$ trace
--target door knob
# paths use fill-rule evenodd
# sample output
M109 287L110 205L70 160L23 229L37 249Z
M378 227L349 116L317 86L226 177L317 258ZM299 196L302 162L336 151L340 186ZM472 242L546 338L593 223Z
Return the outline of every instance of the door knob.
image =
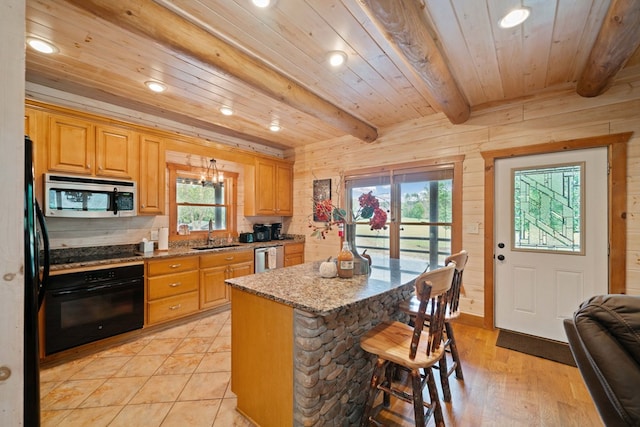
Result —
M503 261L505 260L505 256L501 254L500 253L497 257L497 258L499 261Z
M504 248L505 246L505 244L501 242L501 243L498 244L499 249L500 248Z

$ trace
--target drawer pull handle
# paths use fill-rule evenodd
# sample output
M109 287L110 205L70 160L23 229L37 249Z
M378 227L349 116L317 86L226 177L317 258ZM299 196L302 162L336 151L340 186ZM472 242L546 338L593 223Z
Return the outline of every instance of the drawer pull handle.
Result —
M176 283L172 283L168 286L174 288L180 286L181 286L181 282L174 282Z
M168 267L173 268L177 268L181 266L181 264L179 263L177 264L172 264Z
M228 256L230 257L226 257L225 260L230 261L234 259L234 257L232 256Z
M181 304L176 304L178 305L170 306L169 309L172 310L177 310L181 308Z

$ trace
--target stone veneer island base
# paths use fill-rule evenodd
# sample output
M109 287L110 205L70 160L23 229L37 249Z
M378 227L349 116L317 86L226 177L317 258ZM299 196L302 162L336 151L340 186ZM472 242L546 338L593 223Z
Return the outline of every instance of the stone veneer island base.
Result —
M370 276L356 276L351 279L321 278L318 272L319 263L310 263L227 280L231 287L232 345L232 390L237 396L237 410L260 426L344 426L358 424L362 413L375 360L360 348L359 340L364 333L381 321L390 320L408 320L398 309L399 302L411 296L414 291L413 280L424 270L425 264L392 259L375 262Z

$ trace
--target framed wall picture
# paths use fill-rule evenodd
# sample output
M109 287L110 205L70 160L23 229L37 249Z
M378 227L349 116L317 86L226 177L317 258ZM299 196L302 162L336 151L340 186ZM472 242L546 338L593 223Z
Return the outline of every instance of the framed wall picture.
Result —
M322 207L330 204L331 198L331 179L313 180L313 213L314 211L313 217L314 221L322 222L330 220L330 212L326 212Z

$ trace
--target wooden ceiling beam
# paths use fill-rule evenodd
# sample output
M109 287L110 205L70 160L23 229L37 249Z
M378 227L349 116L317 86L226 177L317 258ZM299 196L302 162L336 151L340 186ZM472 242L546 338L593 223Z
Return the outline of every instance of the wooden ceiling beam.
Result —
M369 9L367 13L386 35L385 36L426 85L431 98L430 102L435 109L443 112L453 124L459 124L465 122L470 117L470 106L458 86L452 74L447 65L443 55L428 31L423 3L416 0L358 0Z
M586 66L577 82L577 93L584 97L595 97L606 91L612 83L617 73L621 70L640 44L640 0L613 0L608 11L590 54Z
M151 39L156 42L193 58L239 79L255 89L289 106L319 119L332 126L366 142L377 140L377 129L346 111L338 107L305 88L291 79L270 68L262 62L228 44L219 38L150 0L128 0L124 1L106 0L66 0L70 3L124 29Z

